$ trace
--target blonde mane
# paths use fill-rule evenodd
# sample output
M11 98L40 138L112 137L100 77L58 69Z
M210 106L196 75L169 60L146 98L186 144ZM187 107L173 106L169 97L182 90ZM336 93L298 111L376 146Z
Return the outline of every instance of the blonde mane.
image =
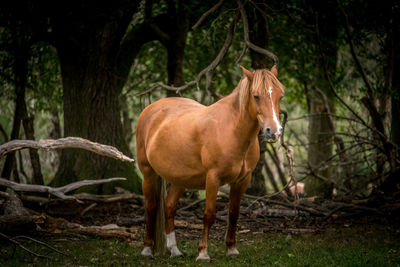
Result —
M257 95L261 97L267 95L267 91L270 86L274 88L279 88L284 94L284 90L282 85L276 77L269 70L265 69L261 69L253 71L254 77L251 83L248 78L244 75L240 81L238 85L239 95L239 109L241 114L246 111L250 95Z

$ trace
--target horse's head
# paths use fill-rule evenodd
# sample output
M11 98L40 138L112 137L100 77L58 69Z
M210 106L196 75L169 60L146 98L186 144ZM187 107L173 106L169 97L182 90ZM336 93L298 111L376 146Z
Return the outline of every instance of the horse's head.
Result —
M248 112L253 119L257 119L264 135L264 138L269 142L276 142L282 133L282 128L279 119L280 101L284 94L283 87L277 78L278 74L276 66L272 66L271 70L261 69L251 72L242 67L244 74L250 83L248 87Z

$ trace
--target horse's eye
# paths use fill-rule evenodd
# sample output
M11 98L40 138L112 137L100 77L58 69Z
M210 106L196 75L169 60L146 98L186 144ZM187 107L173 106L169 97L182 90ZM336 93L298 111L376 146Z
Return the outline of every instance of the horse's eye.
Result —
M260 100L259 99L259 96L255 95L253 96L256 101Z

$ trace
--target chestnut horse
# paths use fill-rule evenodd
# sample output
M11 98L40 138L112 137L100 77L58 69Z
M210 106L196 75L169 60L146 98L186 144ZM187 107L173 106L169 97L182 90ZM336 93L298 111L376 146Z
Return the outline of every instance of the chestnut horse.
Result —
M240 201L250 181L252 173L259 159L259 145L257 136L261 128L267 141L274 142L280 137L282 130L278 117L283 88L277 77L277 70L275 66L271 70L261 69L251 72L242 67L244 74L234 92L209 106L204 106L193 100L184 98L165 98L155 102L144 109L138 120L136 134L138 164L143 176L142 188L144 193L147 219L143 255L152 257L155 230L156 204L155 186L158 176L171 183L165 201L165 229L167 248L173 257L182 255L177 246L174 229L174 219L178 201L186 189L206 189L206 195L202 237L198 248L199 254L196 260L209 261L208 248L209 231L216 218L216 200L219 187L225 184L230 184L229 220L226 236L227 256L240 254L236 248L236 228L240 206Z

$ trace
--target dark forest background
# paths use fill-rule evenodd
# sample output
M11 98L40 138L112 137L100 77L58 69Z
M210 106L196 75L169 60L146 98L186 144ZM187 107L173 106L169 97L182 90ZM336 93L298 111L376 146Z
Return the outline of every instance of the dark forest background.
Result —
M2 1L0 6L0 145L12 139L57 139L62 137L75 136L114 146L127 155L135 157L135 124L142 108L162 97L179 96L192 98L208 106L232 91L242 75L240 64L250 69L269 68L278 63L280 80L285 87L285 95L280 107L289 114L285 132L285 141L294 150L295 178L304 188L298 187L298 192L306 196L320 196L330 199L365 199L380 203L399 198L400 93L400 5L398 1L330 1L297 0L285 1L154 1L150 0L134 1L115 0L110 2L86 1ZM56 152L37 151L32 149L9 154L0 161L1 177L22 183L49 185L56 187L80 180L114 177L127 177L127 181L88 188L93 193L112 193L116 185L140 194L141 174L134 165L76 149L67 149ZM263 144L259 161L248 194L263 195L279 191L288 183L287 164L279 144ZM270 56L256 51L254 46L271 52ZM237 9L243 4L246 17ZM294 193L286 186L286 195Z

